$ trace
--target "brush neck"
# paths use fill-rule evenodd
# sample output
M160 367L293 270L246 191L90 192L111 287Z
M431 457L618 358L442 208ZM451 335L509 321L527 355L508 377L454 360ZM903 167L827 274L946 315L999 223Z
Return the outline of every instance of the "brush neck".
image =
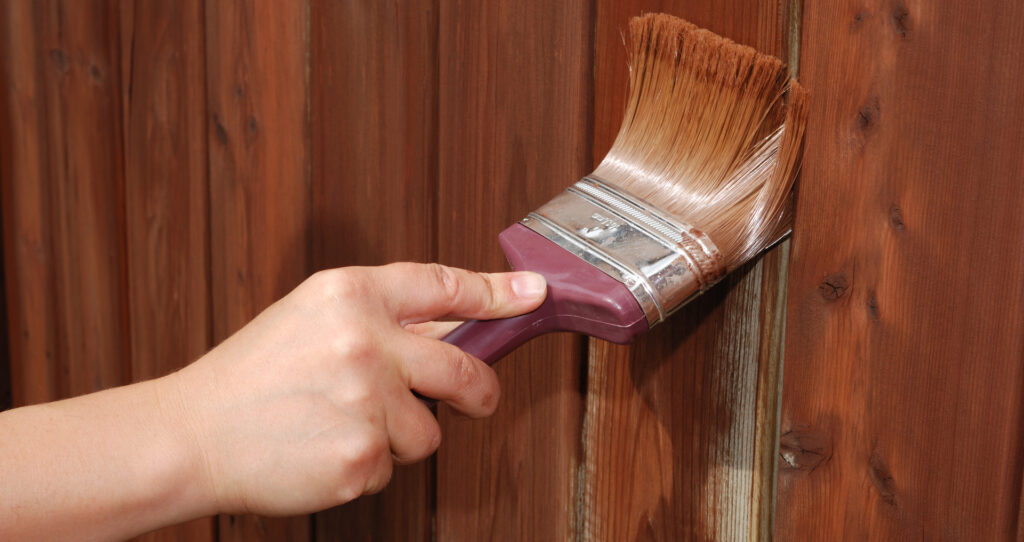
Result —
M523 225L609 275L628 287L647 316L649 325L656 324L721 279L725 272L723 259L717 248L707 235L647 202L593 177L586 177L520 221Z

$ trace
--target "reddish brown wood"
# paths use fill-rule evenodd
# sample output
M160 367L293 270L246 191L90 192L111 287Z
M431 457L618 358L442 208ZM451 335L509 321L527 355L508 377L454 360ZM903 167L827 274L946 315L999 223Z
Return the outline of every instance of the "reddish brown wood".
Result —
M440 2L439 59L439 257L443 263L483 270L507 269L496 241L497 234L589 171L591 38L592 13L589 3L528 1L511 3L445 1ZM581 392L579 339L568 335L538 339L496 365L505 392L495 417L471 422L440 408L444 437L438 456L437 538L441 540L564 540L571 537L580 453Z
M213 339L218 342L245 324L261 310L298 284L309 273L311 211L308 164L310 159L307 96L308 7L305 2L262 2L252 0L236 2L207 2L205 15L209 146L211 276ZM220 540L308 540L310 518L271 519L237 515L220 519Z
M10 33L7 57L10 77L18 82L8 90L10 160L5 159L5 217L9 258L20 257L8 263L12 278L11 295L15 390L18 404L75 395L123 383L129 378L126 302L121 286L125 282L123 194L119 81L117 10L108 3L55 2L36 4L17 2L4 5Z
M1021 490L1024 477L1024 233L1024 121L1023 4L1015 3L868 1L805 4L801 73L813 96L792 252L779 469L777 535L780 540L899 539L1004 540L1024 537L1021 521Z
M377 265L400 260L436 261L435 210L437 183L436 133L437 81L436 77L437 13L436 0L404 1L400 7L380 2L338 2L318 0L311 5L311 92L313 192L313 259L316 269L349 265ZM316 515L317 540L360 540L409 541L430 539L433 508L433 462L397 468L388 487L380 494Z
M130 377L126 296L122 288L126 280L124 249L125 223L124 216L123 151L120 94L120 46L117 7L111 2L90 4L68 1L41 5L44 33L42 45L54 63L43 71L47 94L47 108L52 112L46 144L50 147L51 217L57 292L60 365L67 378L61 390L71 396L126 383Z
M132 378L137 381L164 375L199 357L211 346L210 325L210 293L208 283L208 205L205 70L202 2L195 0L176 2L137 3L123 0L120 9L125 145L128 280L127 287L131 320ZM146 535L145 540L213 540L215 536L213 520L203 519Z
M40 13L30 1L5 2L0 9L3 46L2 56L4 84L0 88L3 112L0 142L0 179L2 186L7 313L10 336L12 399L17 406L57 399L60 395L57 336L57 308L54 287L55 275L50 227L50 195L49 169L51 149L46 140L48 134L46 92L41 70L54 68L39 63L38 58L46 56L41 42Z
M775 251L755 264L748 265L631 346L622 347L595 340L591 342L586 414L584 428L585 463L580 500L578 538L585 540L721 540L762 540L770 529L778 367L781 339L786 253ZM627 88L626 55L622 40L629 18L644 12L661 11L680 16L726 36L776 55L785 51L781 22L785 15L777 2L758 2L623 1L598 4L596 18L594 154L595 166L610 146L619 126Z

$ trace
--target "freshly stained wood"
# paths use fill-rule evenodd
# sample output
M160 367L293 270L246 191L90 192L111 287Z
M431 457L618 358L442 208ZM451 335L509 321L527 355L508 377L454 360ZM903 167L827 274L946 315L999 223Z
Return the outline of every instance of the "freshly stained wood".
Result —
M531 1L508 3L440 1L439 60L439 256L442 263L489 271L508 269L496 240L499 232L590 171L589 140L591 10L587 4ZM437 540L565 540L571 538L580 454L581 395L579 338L563 335L538 339L496 364L504 393L494 418L474 421L453 415L446 407L439 407L445 437L438 455Z
M211 346L210 295L208 284L208 204L205 69L202 3L198 0L176 2L122 2L120 11L122 87L121 91L125 132L125 203L127 226L128 295L131 324L131 376L136 381L162 376L200 357ZM145 535L144 540L214 540L214 520L205 518Z
M10 48L6 56L11 75L19 82L8 91L9 135L3 138L15 153L5 160L5 208L8 254L19 257L12 265L13 291L25 281L25 291L12 294L11 326L17 336L14 343L15 398L20 404L85 393L125 383L129 376L125 283L122 140L117 10L106 4L92 6L70 1L41 4L17 2L4 4L10 34L4 33Z
M777 534L778 540L1021 540L1024 534L1021 500L1024 447L1024 202L1024 58L1024 5L1016 3L868 1L805 4L801 74L813 97L792 250L779 467Z
M50 129L47 120L52 114L47 108L46 89L37 63L47 56L42 43L41 15L30 0L5 2L0 8L0 41L2 45L1 65L4 84L0 86L0 180L2 188L6 301L5 309L9 327L11 388L13 405L31 404L61 398L61 382L57 338L59 332L56 293L54 287L57 273L53 264L53 245L50 233L50 153L55 151L46 143Z
M437 188L436 101L437 8L435 0L403 2L400 10L381 2L338 2L318 0L311 5L311 115L312 119L313 265L318 269L350 265L378 265L396 261L436 261L436 192ZM401 541L430 540L434 500L433 461L397 468L388 487L379 495L362 498L342 507L316 515L316 539Z
M618 346L597 340L591 340L583 441L585 460L580 489L577 534L581 540L686 540L690 539L761 540L770 532L775 435L786 255L784 247L741 269L632 346ZM633 2L598 3L595 44L594 158L597 163L611 145L621 120L627 86L626 52L621 36L630 17L648 11L665 11L766 52L779 55L786 50L780 23L786 14L775 1L727 5L692 2Z
M212 320L214 343L224 339L303 280L310 271L310 238L309 141L306 79L308 7L302 2L247 2L207 2L205 16L208 100L207 129L209 149ZM308 539L309 517L276 519L241 516L220 518L219 540L257 540Z

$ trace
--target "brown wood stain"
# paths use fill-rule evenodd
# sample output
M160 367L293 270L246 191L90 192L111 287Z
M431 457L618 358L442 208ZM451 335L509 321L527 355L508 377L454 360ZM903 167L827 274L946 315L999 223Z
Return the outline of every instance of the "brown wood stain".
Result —
M596 166L618 129L626 89L624 31L629 16L663 10L767 52L797 58L813 104L793 240L743 269L634 345L622 347L562 334L538 340L499 363L505 396L495 418L470 421L439 408L446 439L434 461L398 470L386 492L309 518L209 517L148 535L151 540L728 540L935 539L1021 539L1022 533L1024 374L1024 189L1022 72L1023 8L1012 4L927 3L920 0L806 3L757 1L619 0L604 2L327 1L261 2L82 0L11 0L0 5L0 193L11 392L14 405L46 401L167 373L223 339L317 268L405 260L433 261L491 271L506 269L495 235Z

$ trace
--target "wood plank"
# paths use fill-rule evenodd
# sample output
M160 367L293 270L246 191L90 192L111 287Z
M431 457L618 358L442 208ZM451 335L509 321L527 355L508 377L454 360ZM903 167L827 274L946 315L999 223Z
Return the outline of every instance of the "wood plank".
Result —
M508 269L496 241L497 234L589 171L591 42L592 12L590 3L525 1L513 3L444 1L440 2L439 59L439 258L445 264L492 271ZM571 537L580 453L579 433L582 415L580 338L563 335L538 339L496 365L505 393L494 417L475 421L453 415L446 407L439 408L445 438L438 455L437 540L564 540Z
M139 3L122 0L120 10L122 86L125 132L126 206L129 310L131 318L131 371L134 382L162 376L200 357L211 346L210 309L208 278L208 205L205 68L202 0L167 3ZM216 524L209 517L144 535L141 540L214 540Z
M311 210L308 162L310 157L307 100L308 3L304 2L264 2L251 0L236 2L207 2L205 12L210 199L212 323L214 343L222 340L303 280L310 271L310 244ZM219 523L220 540L305 540L309 538L309 517L274 519L246 516L224 516Z
M311 91L313 199L313 262L316 269L353 265L377 265L395 261L436 261L436 215L437 165L436 150L437 48L437 0L404 1L399 7L379 2L332 2L317 0L311 4ZM318 540L429 541L433 506L433 461L397 468L388 487L379 495L359 499L347 505L316 515L315 532Z
M777 535L780 540L897 539L1022 540L1021 491L1024 475L1024 319L1024 155L1019 151L1024 143L1024 5L1017 3L847 1L805 4L801 73L813 96L792 252L779 469Z
M50 232L50 153L54 151L47 143L48 131L46 93L42 71L53 65L39 62L40 58L53 58L43 49L38 9L28 0L4 2L0 9L0 35L3 84L0 88L0 131L0 180L2 186L5 280L11 359L12 401L16 406L54 400L60 396L57 336L57 314L52 242Z
M6 278L3 267L0 265L0 412L11 408L12 404L11 390L10 357L8 334L8 326L6 296L4 289ZM3 126L2 114L0 112L0 126ZM0 245L0 254L3 254L3 247ZM0 236L0 244L2 244L2 236Z
M12 10L20 7L13 4L7 4L0 8L0 27L4 37L0 39L0 77L4 82L0 87L0 224L3 232L11 232L12 226L11 221L5 220L8 214L17 214L4 208L4 204L9 196L6 180L14 175L14 161L10 158L14 145L11 141L15 129L12 118L16 113L11 106L12 96L16 94L17 83L15 78L21 76L13 71L19 60L10 56L20 50L19 45L24 38L12 29ZM5 265L0 266L0 321L0 381L0 411L12 408L11 371L12 348L9 338L9 324L8 311L14 307L8 307L6 286L10 280L6 262L10 261L4 248L7 244L6 235L0 235L0 252L5 260ZM45 359L39 364L46 366Z
M120 109L119 39L117 9L110 3L52 2L43 4L10 3L5 6L10 27L8 64L19 83L10 88L9 100L13 148L5 192L8 220L9 263L12 316L15 392L18 404L80 394L128 382L129 374L127 299L121 286L125 283L122 139Z
M583 540L691 540L763 540L770 534L779 364L781 354L786 246L781 247L742 269L631 346L618 346L594 339L591 344L584 438L585 459L577 536ZM610 147L620 123L627 89L626 50L621 41L630 17L649 11L661 11L682 17L725 36L777 55L786 51L782 23L787 15L777 1L697 3L683 0L598 3L596 18L594 157L596 164Z
M52 213L54 260L57 267L56 287L59 312L61 369L67 380L61 384L63 394L73 396L126 383L130 380L130 355L128 336L126 282L123 153L120 92L120 40L117 7L113 2L90 3L67 1L43 5L44 46L54 64L43 71L50 113L47 145L51 145Z

